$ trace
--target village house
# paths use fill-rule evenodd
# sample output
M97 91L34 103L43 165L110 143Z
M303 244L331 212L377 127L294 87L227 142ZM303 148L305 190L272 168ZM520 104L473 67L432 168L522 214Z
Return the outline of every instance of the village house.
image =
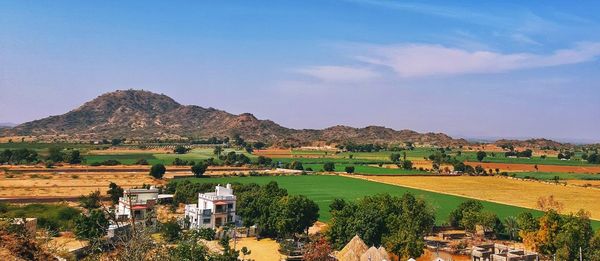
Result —
M198 204L189 204L185 206L185 216L190 229L207 228L215 229L230 223L234 223L239 222L239 218L236 215L236 197L233 193L232 185L228 183L225 187L218 185L215 188L215 192L205 193L200 193L198 196Z
M157 222L155 206L159 197L159 190L151 186L149 189L128 189L124 191L124 196L119 198L119 202L115 212L116 217L118 222L130 223L133 222L137 225L141 225L143 227L156 227Z
M538 261L539 257L537 253L518 249L512 249L507 246L499 244L486 244L484 245L474 246L471 255L473 261Z
M391 260L389 255L385 249L381 246L377 248L373 246L370 249L359 236L355 235L348 243L343 249L338 252L333 254L336 260L345 261L387 261Z

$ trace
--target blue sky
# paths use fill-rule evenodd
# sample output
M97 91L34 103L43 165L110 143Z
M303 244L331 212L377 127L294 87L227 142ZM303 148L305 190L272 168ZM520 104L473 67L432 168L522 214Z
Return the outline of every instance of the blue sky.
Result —
M356 126L381 125L398 129L440 132L463 137L546 137L567 140L600 141L600 85L600 3L596 1L486 1L423 1L415 2L370 0L332 1L0 1L0 122L23 122L51 115L61 114L102 93L119 89L143 89L166 94L183 103L223 109L233 113L251 112L260 118L273 120L287 127L300 128L322 128L338 124Z

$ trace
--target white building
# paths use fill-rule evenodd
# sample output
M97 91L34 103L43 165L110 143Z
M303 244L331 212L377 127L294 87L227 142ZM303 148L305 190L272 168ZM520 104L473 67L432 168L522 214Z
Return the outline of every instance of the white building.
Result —
M153 187L146 189L126 189L122 198L120 196L118 205L116 209L115 215L118 221L123 223L134 221L136 225L142 225L143 227L150 226L155 226L157 223L155 207L158 199L159 190Z
M205 193L200 193L198 196L198 204L189 204L185 206L185 217L189 223L189 227L192 229L203 228L212 228L214 229L225 225L229 223L235 223L239 220L236 216L236 196L234 195L230 184L227 184L225 188L219 185L215 187L215 192Z

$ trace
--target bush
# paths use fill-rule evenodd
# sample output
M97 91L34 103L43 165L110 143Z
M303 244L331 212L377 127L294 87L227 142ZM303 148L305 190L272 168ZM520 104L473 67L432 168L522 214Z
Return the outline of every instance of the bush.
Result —
M171 243L176 241L180 239L182 230L180 226L176 220L172 219L162 224L161 229L161 234L164 240Z
M166 169L164 165L162 164L156 164L151 167L149 174L153 177L157 179L162 179L166 171Z
M345 168L345 172L349 174L350 174L354 173L355 169L355 167L353 166L346 166Z
M335 170L335 164L332 162L328 162L323 165L323 170L329 172L331 172Z

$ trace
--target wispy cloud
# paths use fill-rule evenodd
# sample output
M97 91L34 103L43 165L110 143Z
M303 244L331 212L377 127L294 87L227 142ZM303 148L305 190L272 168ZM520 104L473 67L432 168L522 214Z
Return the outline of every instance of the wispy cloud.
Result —
M358 53L353 56L356 60L363 63L365 67L349 67L341 65L316 66L299 70L301 72L327 81L351 81L372 79L378 75L390 70L396 73L397 77L408 78L447 75L457 75L487 73L498 73L526 69L556 66L581 63L593 60L600 56L600 42L577 43L573 48L556 50L548 54L520 53L512 53L508 54L490 51L473 51L457 48L446 47L441 45L421 44L407 44L387 46L366 46Z
M368 68L355 67L347 66L314 66L310 67L297 70L296 71L309 76L325 81L337 82L342 81L357 81L370 80L378 77L380 75L378 73Z

